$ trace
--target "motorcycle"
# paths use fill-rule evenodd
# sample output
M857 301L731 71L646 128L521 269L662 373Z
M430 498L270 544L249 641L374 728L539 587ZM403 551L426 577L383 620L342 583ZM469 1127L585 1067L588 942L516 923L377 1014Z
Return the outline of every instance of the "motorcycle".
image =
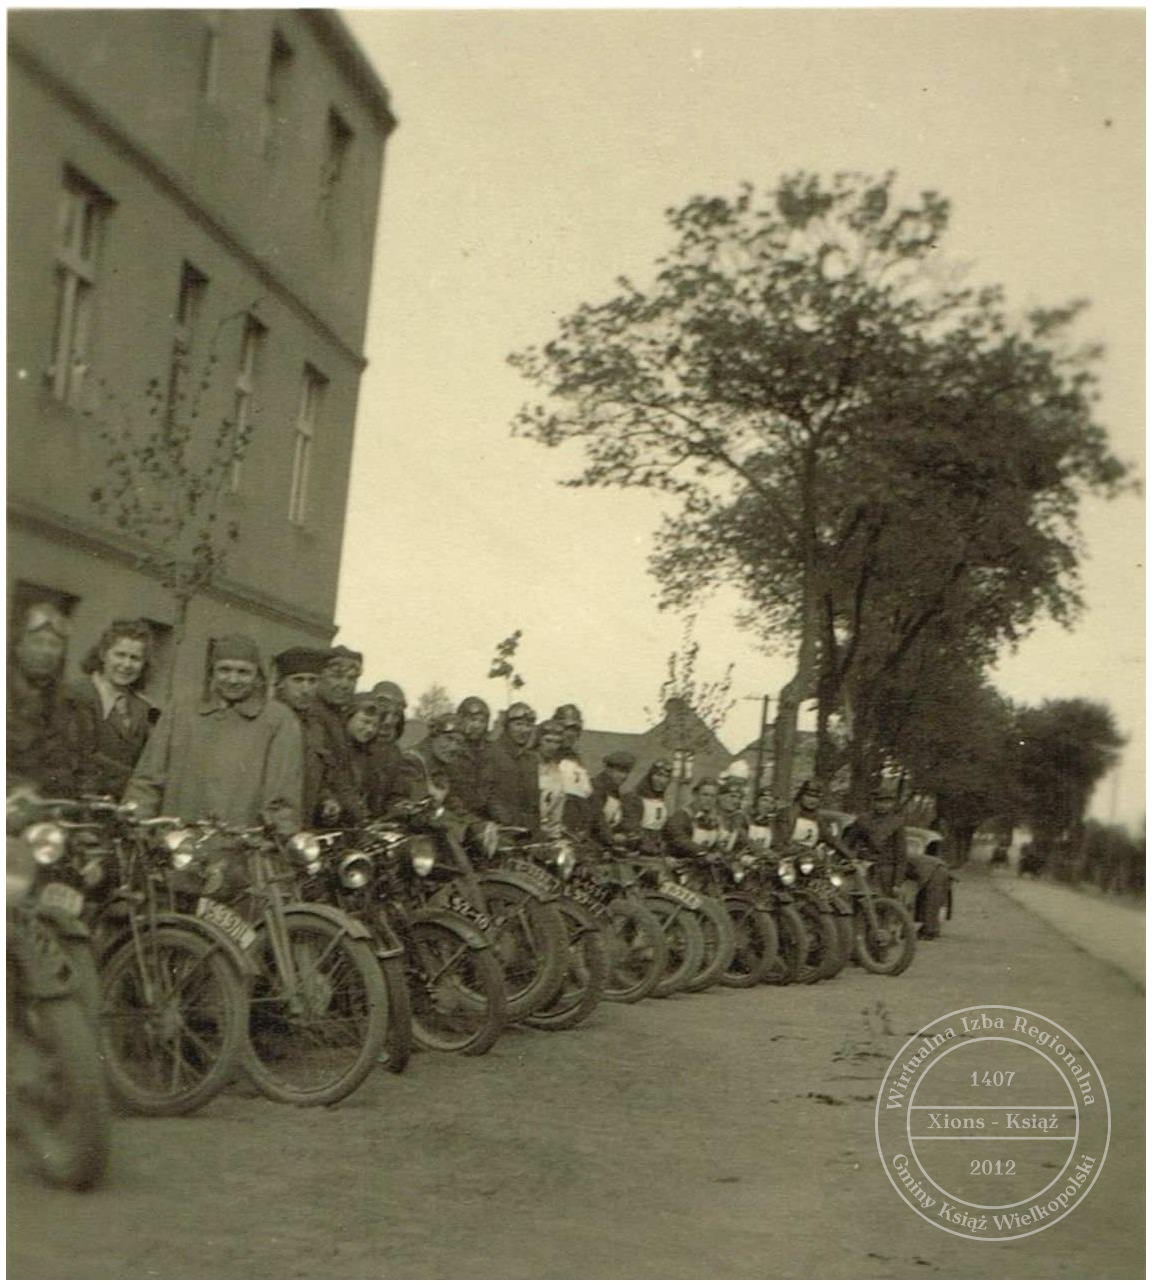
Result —
M702 853L699 858L668 858L668 871L678 886L694 891L700 900L696 912L704 943L704 954L699 969L681 989L689 992L700 992L721 981L731 962L736 949L736 936L734 927L723 899L723 887L717 876L717 870L724 862L719 852Z
M795 908L803 923L806 937L806 956L797 976L796 981L810 984L836 976L849 961L851 946L851 906L840 896L826 869L827 859L822 846L788 845L783 849L781 861L788 864L784 869L794 876Z
M765 980L779 956L779 942L776 922L771 912L773 900L758 877L758 858L748 850L731 854L713 865L712 876L716 890L733 926L735 945L731 961L719 979L723 985L735 988L749 988Z
M780 858L767 848L753 850L745 856L746 880L758 888L762 904L768 908L776 927L777 953L764 972L761 981L774 985L786 985L800 980L806 969L809 956L808 936L803 917L797 909L797 897L793 890L798 878L795 863L791 858Z
M685 988L700 972L705 956L705 937L701 925L703 898L677 881L665 856L635 852L620 864L635 882L636 894L645 907L655 916L663 937L666 951L664 972L650 994L658 998L666 998Z
M50 1183L82 1191L97 1185L105 1175L110 1153L109 1108L95 1025L75 964L87 948L85 926L68 911L38 903L44 887L42 871L60 860L67 841L61 828L48 820L13 829L10 815L7 843L6 929L7 1081L10 1131L20 1139L39 1174Z
M639 879L626 862L618 860L621 854L614 850L604 854L598 863L578 862L571 881L573 895L579 898L583 889L607 905L607 916L601 919L601 930L608 956L604 998L618 1003L635 1003L652 994L666 970L668 949L659 919L637 894Z
M890 976L900 975L910 966L916 950L916 931L912 915L899 899L882 895L875 891L869 878L873 861L859 857L842 857L839 862L830 863L829 877L840 895L848 899L852 909L852 958L868 972Z

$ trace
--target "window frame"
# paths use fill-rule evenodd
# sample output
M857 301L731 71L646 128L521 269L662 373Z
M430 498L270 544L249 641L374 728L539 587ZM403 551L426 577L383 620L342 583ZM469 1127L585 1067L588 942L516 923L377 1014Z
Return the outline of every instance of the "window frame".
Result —
M310 363L305 363L295 427L288 514L290 524L302 529L308 525L310 495L315 438L324 401L329 384L328 378Z
M243 434L250 426L263 347L267 337L267 327L252 314L246 314L244 323L234 391L233 414L233 427L234 443L239 444ZM234 495L240 493L243 482L243 463L250 442L245 442L242 447L236 445L229 471L229 491Z
M54 263L56 286L55 320L50 361L45 373L54 397L63 404L80 410L93 342L94 318L106 222L114 203L104 191L71 166L65 166L58 198L57 216L58 221Z

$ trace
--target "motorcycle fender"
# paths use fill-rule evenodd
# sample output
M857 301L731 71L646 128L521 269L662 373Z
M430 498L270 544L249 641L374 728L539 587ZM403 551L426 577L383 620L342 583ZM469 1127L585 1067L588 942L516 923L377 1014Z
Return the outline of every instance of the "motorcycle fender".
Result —
M345 931L349 937L370 943L374 941L373 934L361 921L349 915L338 908L320 903L291 903L284 907L284 915L303 914L326 920Z
M426 907L411 917L411 922L414 926L423 923L438 925L455 933L473 950L485 950L491 948L491 942L483 932L459 913L445 908Z
M539 901L550 902L557 900L559 893L543 890L541 886L515 871L503 869L496 871L486 871L479 877L481 886L488 882L500 882L514 887L533 896Z
M89 940L91 936L87 926L80 920L64 912L54 908L38 907L36 913L41 920L50 922L52 928L60 937L71 940Z
M213 925L197 917L177 912L165 912L157 915L154 920L157 925L184 929L210 939L227 955L242 977L249 978L255 977L258 971L252 958L224 932ZM101 943L97 964L103 965L125 943L131 940L131 931L126 926L123 931Z

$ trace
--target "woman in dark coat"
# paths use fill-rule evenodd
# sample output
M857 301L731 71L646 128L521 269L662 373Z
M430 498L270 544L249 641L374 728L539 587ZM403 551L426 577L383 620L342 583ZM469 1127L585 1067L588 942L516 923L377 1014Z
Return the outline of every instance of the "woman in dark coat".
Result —
M121 797L159 712L138 690L147 679L153 646L151 633L145 621L113 621L82 664L85 676L70 688L67 701L67 722L76 793Z

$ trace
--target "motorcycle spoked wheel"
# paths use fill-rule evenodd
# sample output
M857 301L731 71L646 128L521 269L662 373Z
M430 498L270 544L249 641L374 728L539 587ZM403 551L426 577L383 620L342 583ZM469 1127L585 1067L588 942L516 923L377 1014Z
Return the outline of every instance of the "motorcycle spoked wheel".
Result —
M876 921L876 932L870 930L862 910L858 911L855 919L856 929L855 950L857 962L870 973L895 976L905 971L915 955L916 943L914 922L906 909L895 899L884 897L873 898L873 908Z
M248 986L232 959L212 940L192 930L163 924L140 934L140 951L130 938L103 963L99 1025L100 1043L108 1084L115 1100L128 1111L142 1115L183 1115L198 1109L218 1094L230 1080L242 1052L248 1021Z
M93 1017L76 994L40 1000L14 999L10 987L8 1011L7 1070L9 1117L40 1176L55 1185L81 1191L95 1186L105 1175L110 1153L110 1116L104 1074Z
M481 1056L492 1048L507 1023L504 978L491 947L476 948L449 926L429 921L412 924L407 945L412 1009L412 1032L418 1048L438 1052Z
M524 1021L525 1025L549 1031L569 1030L585 1022L600 1003L608 970L608 955L595 921L577 904L562 897L557 904L568 936L566 969L559 992L548 1004L532 1012Z
M718 983L731 962L736 946L735 931L723 903L716 899L700 895L701 907L696 916L704 938L705 950L701 967L682 989L690 993L700 992Z
M855 914L846 914L833 911L833 915L836 922L837 933L840 956L840 967L834 972L839 972L844 968L854 959L855 947Z
M497 873L480 873L477 878L491 919L503 918L503 923L489 932L505 980L507 1020L515 1023L551 1000L561 988L567 964L567 930L555 903L545 903L515 884L501 879Z
M387 994L388 1004L387 1031L380 1063L388 1071L394 1074L402 1074L408 1066L414 1045L412 1005L404 959L392 957L378 961Z
M724 899L724 906L734 929L735 947L730 963L720 976L720 984L734 988L749 988L760 982L776 957L778 948L776 926L771 916L746 899L731 897Z
M297 975L295 988L287 987L276 964L265 925L250 949L259 971L251 986L249 1021L241 1060L244 1070L267 1099L302 1106L336 1104L360 1086L378 1062L386 1041L388 1024L388 994L377 958L367 941L350 937L345 928L322 916L297 911L284 914L285 935Z
M773 911L778 944L776 957L769 965L761 981L774 985L786 985L797 981L806 961L808 950L807 934L803 919L792 904L778 904Z
M666 947L666 960L664 972L650 994L655 997L664 998L675 994L697 973L703 960L705 943L696 915L678 902L658 894L643 896L643 903L656 917L660 924Z
M809 897L801 896L794 905L803 923L807 941L805 957L796 977L797 982L811 984L833 976L842 967L840 942L834 916L829 912L823 911L818 903Z
M602 930L608 954L608 976L605 983L604 999L618 1003L636 1003L652 994L666 970L668 950L660 920L640 899L622 896L609 904L609 922Z

